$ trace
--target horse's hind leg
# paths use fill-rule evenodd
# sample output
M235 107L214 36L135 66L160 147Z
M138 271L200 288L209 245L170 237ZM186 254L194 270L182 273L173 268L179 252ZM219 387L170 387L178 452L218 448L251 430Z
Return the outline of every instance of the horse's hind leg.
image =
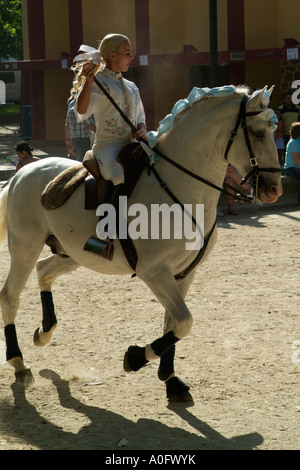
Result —
M78 268L78 264L74 262L71 258L62 257L56 254L38 261L36 266L40 291L42 307L42 327L37 328L34 334L34 344L37 346L43 346L50 342L52 335L57 323L51 288L53 283L57 277L70 272Z
M0 294L0 302L2 313L7 350L6 354L8 363L14 367L17 381L23 382L26 386L33 382L33 377L31 372L24 362L22 354L20 349L18 343L15 325L15 320L19 304L19 298L28 278L34 267L42 247L38 247L35 243L34 246L26 246L26 249L21 246L23 244L13 241L11 236L10 241L11 263L9 273L3 288Z

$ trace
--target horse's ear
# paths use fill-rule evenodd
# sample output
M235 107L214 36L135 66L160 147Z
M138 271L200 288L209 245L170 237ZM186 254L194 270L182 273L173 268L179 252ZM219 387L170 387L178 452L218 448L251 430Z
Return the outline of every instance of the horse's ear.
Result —
M264 109L264 108L268 107L270 100L271 95L274 88L274 84L268 91L268 86L265 86L262 90L256 91L254 92L248 102L247 109L250 110Z
M275 87L275 85L272 85L272 86L268 91L270 98L271 96L271 95Z

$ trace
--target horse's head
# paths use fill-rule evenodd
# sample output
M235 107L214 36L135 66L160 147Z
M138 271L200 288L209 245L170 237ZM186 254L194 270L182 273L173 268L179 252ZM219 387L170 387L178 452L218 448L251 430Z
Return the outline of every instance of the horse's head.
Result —
M226 159L236 167L240 174L244 177L244 181L251 182L254 188L255 194L255 198L264 202L271 203L275 202L282 193L281 178L280 180L281 173L276 146L274 140L274 132L276 128L276 116L273 110L268 107L270 96L273 88L268 91L266 86L263 90L256 92L249 98L246 94L243 98L240 105L239 115L225 154ZM241 146L238 151L232 151L232 160L229 151L236 135L236 140Z

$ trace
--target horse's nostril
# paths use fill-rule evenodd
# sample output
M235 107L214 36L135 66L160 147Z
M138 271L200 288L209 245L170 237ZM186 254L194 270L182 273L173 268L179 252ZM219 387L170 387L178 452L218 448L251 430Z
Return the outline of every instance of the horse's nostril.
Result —
M273 185L271 189L272 193L278 197L280 197L282 194L283 193L281 185L280 186L276 185Z

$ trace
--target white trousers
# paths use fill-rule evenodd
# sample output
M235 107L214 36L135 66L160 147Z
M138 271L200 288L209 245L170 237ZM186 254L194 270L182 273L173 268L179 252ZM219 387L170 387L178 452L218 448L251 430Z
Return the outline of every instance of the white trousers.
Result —
M112 144L94 144L93 149L94 154L98 164L100 171L102 175L106 180L110 180L115 185L119 184L124 183L125 179L124 172L122 165L117 161L117 157L122 148L128 143L128 141L124 142L123 141Z

